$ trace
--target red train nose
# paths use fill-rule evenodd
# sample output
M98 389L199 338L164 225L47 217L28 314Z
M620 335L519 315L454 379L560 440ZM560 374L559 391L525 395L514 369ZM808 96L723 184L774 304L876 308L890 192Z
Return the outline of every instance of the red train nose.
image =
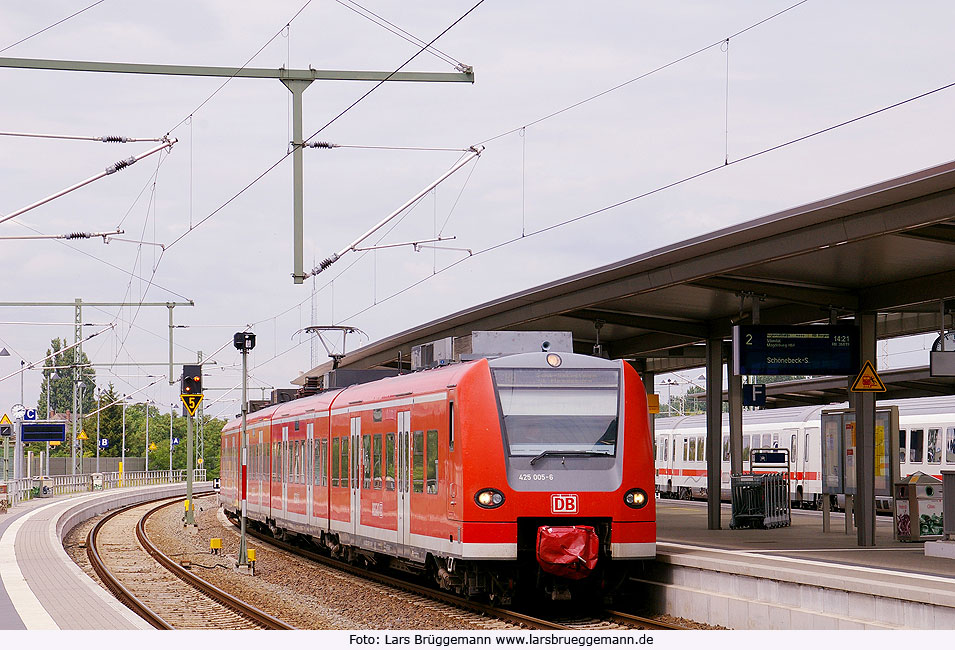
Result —
M572 579L582 579L588 576L597 564L599 549L599 539L593 527L589 526L540 526L537 533L537 559L540 566L545 572Z

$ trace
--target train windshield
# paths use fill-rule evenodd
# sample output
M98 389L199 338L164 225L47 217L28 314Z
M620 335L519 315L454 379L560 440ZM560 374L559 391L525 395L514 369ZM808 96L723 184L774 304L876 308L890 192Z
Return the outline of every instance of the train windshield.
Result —
M553 455L560 452L581 456L598 455L614 455L616 450L618 419L619 369L566 369L496 368L492 370L503 417L503 424L511 455L528 456Z

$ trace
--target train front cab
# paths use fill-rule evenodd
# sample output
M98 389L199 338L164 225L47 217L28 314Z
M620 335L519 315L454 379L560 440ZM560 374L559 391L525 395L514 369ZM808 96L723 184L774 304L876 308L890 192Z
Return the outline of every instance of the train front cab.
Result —
M639 560L654 558L656 537L653 460L645 392L638 375L628 364L579 355L535 353L505 357L483 363L458 384L461 461L459 472L463 493L456 499L456 515L463 519L463 555L474 567L468 580L504 602L516 596L515 585L534 588L547 599L577 599L596 592L612 594ZM584 545L590 528L597 539L593 570L567 556L548 566L540 552L545 529L562 529L554 535L569 534Z

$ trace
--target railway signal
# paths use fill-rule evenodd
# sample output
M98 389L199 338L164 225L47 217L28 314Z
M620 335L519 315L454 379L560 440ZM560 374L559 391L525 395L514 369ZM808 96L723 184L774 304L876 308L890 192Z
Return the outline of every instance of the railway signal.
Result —
M197 409L203 398L202 387L202 367L198 364L185 364L183 368L181 384L181 398L184 406L188 413L187 420L187 451L186 502L191 505L193 501L194 460L193 455L193 418ZM185 526L195 527L194 509L191 507L186 509L185 518Z
M255 334L248 332L239 332L234 334L233 342L235 348L242 354L242 386L241 419L241 461L240 492L241 508L240 541L237 562L237 566L249 568L254 574L254 550L247 550L246 526L247 502L247 417L248 410L247 389L247 362L248 352L255 348ZM248 557L248 553L252 553L252 558Z

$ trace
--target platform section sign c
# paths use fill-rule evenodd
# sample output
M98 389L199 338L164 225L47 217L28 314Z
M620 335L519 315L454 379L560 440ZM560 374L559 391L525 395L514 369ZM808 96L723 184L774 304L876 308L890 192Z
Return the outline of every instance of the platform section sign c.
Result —
M861 370L855 379L850 389L851 392L887 392L886 387L877 373L874 367L870 361L866 360Z
M203 398L203 394L199 393L194 394L181 394L181 399L184 406L190 416L194 416Z

